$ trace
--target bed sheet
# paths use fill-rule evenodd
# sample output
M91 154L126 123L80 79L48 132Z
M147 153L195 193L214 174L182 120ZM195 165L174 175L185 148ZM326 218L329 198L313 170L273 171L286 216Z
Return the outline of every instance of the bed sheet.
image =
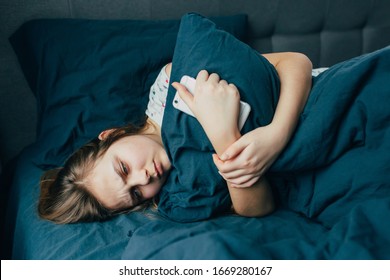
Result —
M23 152L19 158L11 194L7 228L13 237L13 259L20 259L191 259L366 259L389 258L389 245L388 238L390 232L384 230L384 225L390 211L390 199L385 197L358 207L347 217L341 217L334 226L328 227L295 211L284 208L280 208L273 214L264 218L247 218L231 215L227 215L201 222L181 223L171 221L160 216L154 211L123 215L106 222L66 225L56 225L42 220L37 216L36 207L38 196L38 181L42 170L32 163L31 152L36 147L32 146ZM372 218L372 213L382 213L377 218Z
M129 232L148 221L148 217L142 213L134 213L130 215L122 215L110 221L104 222L64 225L57 225L39 218L37 211L37 205L39 194L39 179L43 170L33 163L35 151L38 147L35 145L29 147L19 156L15 172L8 205L8 212L6 228L11 238L13 246L12 251L12 259L120 259L123 250L129 240Z
M281 209L273 215L263 219L247 218L230 215L212 219L203 222L187 223L177 223L161 217L156 211L139 212L122 215L106 222L85 223L66 225L58 225L39 219L36 209L39 192L39 178L43 171L33 163L32 155L38 147L33 145L26 149L19 157L15 172L15 176L11 191L10 204L7 228L13 236L13 259L154 259L220 259L293 258L315 258L315 253L312 249L316 247L317 237L325 235L327 231L323 226L311 222L303 216L290 211Z

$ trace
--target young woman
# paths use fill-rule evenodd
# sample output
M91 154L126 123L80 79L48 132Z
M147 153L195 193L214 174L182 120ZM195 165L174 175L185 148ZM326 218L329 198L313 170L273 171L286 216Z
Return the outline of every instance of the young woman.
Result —
M41 195L38 208L41 217L57 223L71 223L85 221L103 220L117 214L146 207L156 196L167 178L171 165L161 139L160 131L171 68L171 63L162 69L151 90L145 123L139 127L130 125L125 127L108 129L100 133L98 137L74 153L61 168L49 171L41 178ZM232 207L237 214L245 216L263 216L273 211L274 205L271 188L264 175L291 138L299 116L306 102L311 86L311 61L305 56L298 53L276 53L263 55L277 70L281 83L280 96L273 120L269 125L258 128L241 136L237 126L240 96L236 86L222 79L215 73L210 74L205 70L200 71L196 78L196 89L193 97L184 86L176 82L172 84L200 122L216 152L213 156L214 162L227 183L232 202Z

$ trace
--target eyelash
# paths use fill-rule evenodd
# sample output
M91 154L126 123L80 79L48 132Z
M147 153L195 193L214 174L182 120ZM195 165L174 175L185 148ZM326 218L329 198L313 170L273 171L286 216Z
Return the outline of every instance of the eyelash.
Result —
M140 201L142 199L142 195L138 189L136 188L135 187L132 191L132 196L138 201ZM126 164L121 161L120 162L120 167L121 173L127 176L129 172L129 170Z
M121 170L124 175L128 175L129 171L127 166L122 162L120 162L120 164Z
M140 192L136 187L133 191L133 196L138 200L136 201L140 201L142 198L142 196Z
M121 161L119 161L119 164L121 172L124 176L127 176L129 173L129 169L125 163ZM142 195L140 191L136 188L133 188L132 192L131 190L131 194L137 201L141 201L142 197Z

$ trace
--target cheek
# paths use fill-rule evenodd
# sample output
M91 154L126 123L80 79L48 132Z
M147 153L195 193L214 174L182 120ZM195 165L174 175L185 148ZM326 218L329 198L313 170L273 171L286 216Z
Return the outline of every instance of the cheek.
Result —
M126 155L127 159L131 164L132 167L135 168L141 168L145 166L146 157L144 152L142 151L146 148L139 148L135 149L132 149L128 151Z
M164 182L161 182L157 183L154 189L154 196L158 194L162 187L163 183Z
M161 189L162 185L162 183L161 182L157 182L154 184L150 185L150 188L148 190L147 194L146 194L148 198L152 198L158 194Z

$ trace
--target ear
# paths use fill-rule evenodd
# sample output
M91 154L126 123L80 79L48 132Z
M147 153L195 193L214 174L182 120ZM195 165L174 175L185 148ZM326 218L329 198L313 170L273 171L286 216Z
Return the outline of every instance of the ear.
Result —
M109 129L102 131L98 136L99 140L104 140L116 129Z

